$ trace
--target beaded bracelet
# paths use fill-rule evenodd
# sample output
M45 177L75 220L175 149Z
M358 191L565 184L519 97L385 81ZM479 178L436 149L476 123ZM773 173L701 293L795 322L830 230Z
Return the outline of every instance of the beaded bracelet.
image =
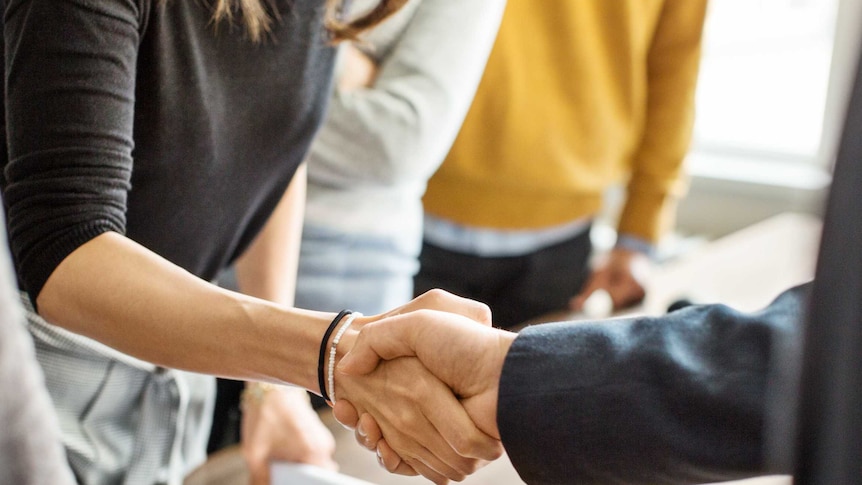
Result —
M353 312L347 309L344 309L337 314L331 322L325 332L319 349L318 369L318 382L320 390L320 394L325 401L329 402L330 399L326 391L326 383L324 370L326 353L326 345L332 333L342 319Z
M356 317L363 315L358 312L354 312L345 318L345 322L338 331L333 339L330 349L330 356L328 368L328 378L329 392L332 405L336 402L334 382L334 371L337 346L342 336L351 325Z

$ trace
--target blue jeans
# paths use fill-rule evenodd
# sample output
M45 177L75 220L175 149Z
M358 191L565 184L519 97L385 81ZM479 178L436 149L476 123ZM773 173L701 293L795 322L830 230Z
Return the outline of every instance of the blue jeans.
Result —
M401 247L390 237L365 234L350 234L331 229L306 225L304 229L300 255L295 305L300 308L334 312L347 308L369 315L384 312L408 302L413 296L413 277L418 269L418 243L416 249Z

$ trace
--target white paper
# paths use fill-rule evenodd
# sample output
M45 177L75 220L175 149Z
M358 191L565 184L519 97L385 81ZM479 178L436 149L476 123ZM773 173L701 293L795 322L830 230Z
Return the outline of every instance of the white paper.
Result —
M270 485L374 485L369 482L311 465L282 462L276 462L271 465L271 474Z

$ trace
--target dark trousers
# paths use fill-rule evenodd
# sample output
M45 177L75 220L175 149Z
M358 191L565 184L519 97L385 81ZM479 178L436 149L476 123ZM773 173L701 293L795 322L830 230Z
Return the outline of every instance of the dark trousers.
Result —
M487 304L491 308L495 327L507 328L517 326L531 319L553 311L565 309L570 298L578 293L584 284L589 274L588 262L592 247L587 229L576 237L526 255L511 257L481 257L452 251L424 242L420 258L420 269L415 279L415 294L418 295L434 288L441 288L457 295L477 300Z

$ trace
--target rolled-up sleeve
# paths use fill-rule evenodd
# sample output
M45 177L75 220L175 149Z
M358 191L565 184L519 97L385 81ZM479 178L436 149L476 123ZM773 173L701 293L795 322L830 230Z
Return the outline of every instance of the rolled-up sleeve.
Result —
M20 280L34 301L48 278L64 258L87 241L107 231L125 232L125 207L131 180L136 66L142 16L137 3L130 0L104 0L97 2L82 0L12 0L7 2L5 25L6 116L8 155L4 168L3 193L7 211L10 242Z

